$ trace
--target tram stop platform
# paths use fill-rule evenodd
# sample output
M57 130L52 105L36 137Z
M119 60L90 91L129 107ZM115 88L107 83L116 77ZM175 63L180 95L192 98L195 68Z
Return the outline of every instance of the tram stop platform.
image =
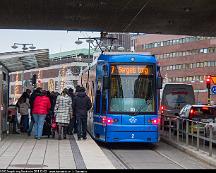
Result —
M47 138L46 135L39 140L34 139L33 136L27 136L27 134L10 134L0 142L0 169L116 169L93 139L88 135L86 140L77 141L77 136L73 135L67 136L67 139L58 140L58 139Z

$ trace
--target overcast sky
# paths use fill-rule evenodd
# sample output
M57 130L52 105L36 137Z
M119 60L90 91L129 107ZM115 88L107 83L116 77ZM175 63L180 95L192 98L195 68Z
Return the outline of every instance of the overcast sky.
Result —
M19 30L0 29L0 53L6 52L17 51L22 51L22 46L20 46L16 49L12 49L11 47L14 43L29 44L33 44L38 49L49 49L50 54L73 50L83 48L88 48L88 44L83 40L83 44L79 45L76 45L75 42L78 38L79 37L99 37L101 33L97 32L88 32L72 31L68 31L44 30Z

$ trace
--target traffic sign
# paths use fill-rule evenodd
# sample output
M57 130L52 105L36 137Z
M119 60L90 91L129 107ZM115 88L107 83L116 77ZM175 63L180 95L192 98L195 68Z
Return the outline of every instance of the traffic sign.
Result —
M211 77L213 84L215 84L216 86L216 76L211 76Z
M216 94L216 85L213 85L211 88L212 94Z

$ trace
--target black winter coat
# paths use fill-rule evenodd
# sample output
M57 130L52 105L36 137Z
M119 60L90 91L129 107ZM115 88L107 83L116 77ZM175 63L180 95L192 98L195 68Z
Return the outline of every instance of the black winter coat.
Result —
M85 92L78 92L78 94L74 97L72 105L73 105L73 109L76 117L87 117L87 111L90 110L90 109L92 106L91 100L90 99L86 94Z

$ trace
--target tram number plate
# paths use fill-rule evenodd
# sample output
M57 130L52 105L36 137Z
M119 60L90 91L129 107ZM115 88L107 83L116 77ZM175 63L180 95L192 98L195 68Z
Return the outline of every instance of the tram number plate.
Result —
M134 138L134 134L131 134L131 138L133 139Z

